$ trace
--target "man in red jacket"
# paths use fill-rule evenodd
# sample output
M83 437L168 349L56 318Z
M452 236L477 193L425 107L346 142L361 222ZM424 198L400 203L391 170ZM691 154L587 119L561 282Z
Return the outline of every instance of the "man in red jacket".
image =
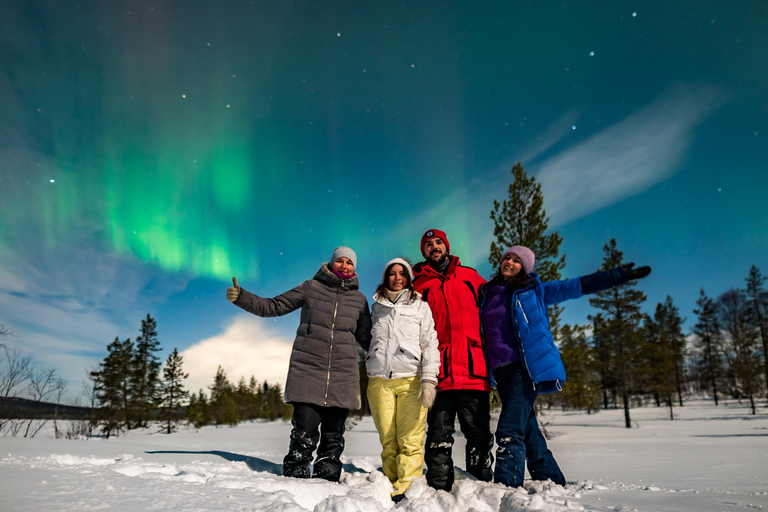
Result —
M427 481L431 487L451 491L454 479L452 453L455 418L457 414L461 430L466 439L466 467L468 472L482 481L492 481L493 439L490 429L489 377L480 332L478 289L485 281L474 269L462 266L458 258L450 254L450 245L444 232L431 228L422 235L421 249L426 261L415 264L413 285L430 306L437 329L441 365L435 402L428 414L425 456L427 467Z

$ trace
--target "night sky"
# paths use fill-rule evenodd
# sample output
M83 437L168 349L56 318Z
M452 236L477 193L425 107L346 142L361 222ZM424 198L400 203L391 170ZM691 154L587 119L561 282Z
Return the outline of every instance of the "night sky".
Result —
M542 184L550 227L561 234L567 263L563 276L572 278L598 269L604 245L614 236L628 261L651 265L654 273L639 285L648 295L647 312L670 294L691 327L700 288L714 298L731 287L742 287L752 264L768 274L768 8L763 0L736 2L432 2L120 1L6 1L0 2L0 322L14 333L4 343L31 351L40 364L57 368L70 384L69 399L78 395L85 370L96 365L115 336L134 338L146 313L156 316L163 360L175 346L183 353L192 391L211 383L219 363L234 381L243 375L282 383L298 316L260 321L226 302L224 292L234 274L247 290L272 297L311 277L339 244L356 249L362 292L371 297L385 262L400 254L419 261L419 238L428 227L447 231L453 254L488 278L492 200L506 198L512 164L518 161ZM564 322L583 324L592 310L585 299L565 304Z

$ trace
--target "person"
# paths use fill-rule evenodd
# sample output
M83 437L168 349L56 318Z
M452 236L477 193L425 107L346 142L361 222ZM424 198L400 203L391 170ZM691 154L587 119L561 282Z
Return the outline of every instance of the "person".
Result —
M329 263L323 263L313 278L274 298L262 298L239 287L236 278L227 290L227 299L246 311L261 317L277 317L301 308L300 323L293 345L283 400L293 406L292 427L288 453L283 460L283 476L301 478L320 478L335 482L339 481L342 468L340 457L344 447L344 429L349 409L359 409L361 405L357 344L367 351L370 343L371 318L366 297L358 290L359 284L355 269L357 260L355 252L351 248L342 246L335 249ZM312 469L312 455L317 446L317 455Z
M430 308L413 288L413 273L410 264L402 258L396 258L385 264L382 281L373 296L372 315L372 339L365 366L369 377L367 396L382 447L381 455L383 472L393 485L392 501L400 502L413 479L423 475L424 441L427 413L435 398L437 379L440 365L437 336Z
M489 482L492 478L492 457L493 439L490 429L490 382L480 330L479 313L479 287L486 282L474 269L462 265L458 257L450 254L450 246L445 232L435 229L428 229L421 238L421 250L425 260L414 266L414 287L429 305L436 325L441 362L435 402L428 414L425 453L428 485L436 489L450 491L454 481L454 468L452 456L455 429L454 425L457 415L461 431L466 439L466 470L477 479Z
M502 407L495 436L497 445L494 481L512 487L523 485L526 461L532 480L551 480L558 485L565 485L566 481L539 428L534 407L537 394L553 392L561 389L566 377L564 368L549 328L547 306L624 284L629 281L647 276L652 270L647 266L634 269L631 263L607 271L603 271L569 280L542 282L533 271L535 256L531 250L522 246L514 246L504 252L498 271L491 281L481 289L481 311L480 315L489 365L495 380Z

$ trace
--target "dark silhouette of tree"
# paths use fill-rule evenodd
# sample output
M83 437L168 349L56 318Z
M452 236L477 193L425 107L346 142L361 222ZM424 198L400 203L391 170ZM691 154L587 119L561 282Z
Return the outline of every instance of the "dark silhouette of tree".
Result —
M590 305L602 311L600 318L590 317L595 335L601 344L601 349L610 351L611 368L616 372L616 382L623 404L626 428L631 428L630 407L630 396L636 388L638 374L635 370L640 365L636 363L643 337L640 331L640 325L644 318L640 309L647 296L641 291L636 289L636 282L630 282L624 285L599 292L589 299ZM623 253L616 248L616 240L612 238L603 248L605 254L601 270L610 270L623 264Z
M132 362L131 381L131 390L133 410L129 412L136 418L135 427L145 427L153 409L158 405L160 385L160 373L161 363L156 353L160 351L160 343L157 336L155 319L148 314L141 322L140 333L136 340L135 351Z
M96 386L96 396L105 409L102 425L102 429L107 439L113 432L117 432L124 426L130 428L128 413L131 405L130 398L130 380L133 357L133 344L129 338L123 341L116 337L114 341L107 347L108 354L100 364L98 370L91 372Z
M674 420L673 403L673 395L677 395L679 406L683 405L682 399L681 370L684 364L685 350L685 337L682 331L682 325L685 320L680 317L678 308L674 305L671 297L667 296L665 302L657 304L654 316L646 320L646 336L648 344L647 354L650 362L649 367L650 385L655 395L663 397L669 409L670 419Z
M213 384L208 388L211 392L210 402L211 416L217 427L222 424L227 424L231 426L236 426L240 418L237 410L237 406L233 397L234 393L233 386L228 380L225 372L219 364Z
M749 322L749 311L745 297L741 290L731 289L720 296L717 303L721 324L725 331L729 345L729 353L726 354L729 360L732 383L732 392L738 399L745 398L749 399L752 414L756 414L755 396L759 380L760 370L759 360L756 353L757 335Z
M166 411L166 433L170 434L179 420L179 409L182 402L189 397L189 393L183 388L183 381L190 376L182 370L183 360L175 347L173 351L167 358L163 371L163 379L161 385L161 402Z
M588 414L596 411L598 398L600 391L600 381L594 369L595 365L594 350L586 336L584 327L565 324L561 327L560 352L562 361L567 370L567 381L560 394L560 399L563 403L582 410L586 410Z
M722 379L724 371L723 366L723 341L715 302L705 294L704 289L701 289L699 298L696 303L697 308L693 310L697 317L697 321L693 328L694 344L700 353L699 372L701 378L712 391L715 405L719 405L718 394L719 384Z
M747 284L746 290L747 304L750 322L756 330L762 343L763 363L764 380L768 390L768 291L764 289L765 280L757 267L753 265L746 280Z

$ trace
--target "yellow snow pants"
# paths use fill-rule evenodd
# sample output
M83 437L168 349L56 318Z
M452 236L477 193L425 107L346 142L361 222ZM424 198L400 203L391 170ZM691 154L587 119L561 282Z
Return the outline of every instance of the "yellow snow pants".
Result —
M418 376L405 378L389 379L374 377L369 378L367 394L375 425L378 431L382 448L381 456L383 473L392 483L395 490L394 495L401 494L407 490L413 478L419 477L423 474L424 442L427 414L428 410L422 406L418 396L421 384Z

